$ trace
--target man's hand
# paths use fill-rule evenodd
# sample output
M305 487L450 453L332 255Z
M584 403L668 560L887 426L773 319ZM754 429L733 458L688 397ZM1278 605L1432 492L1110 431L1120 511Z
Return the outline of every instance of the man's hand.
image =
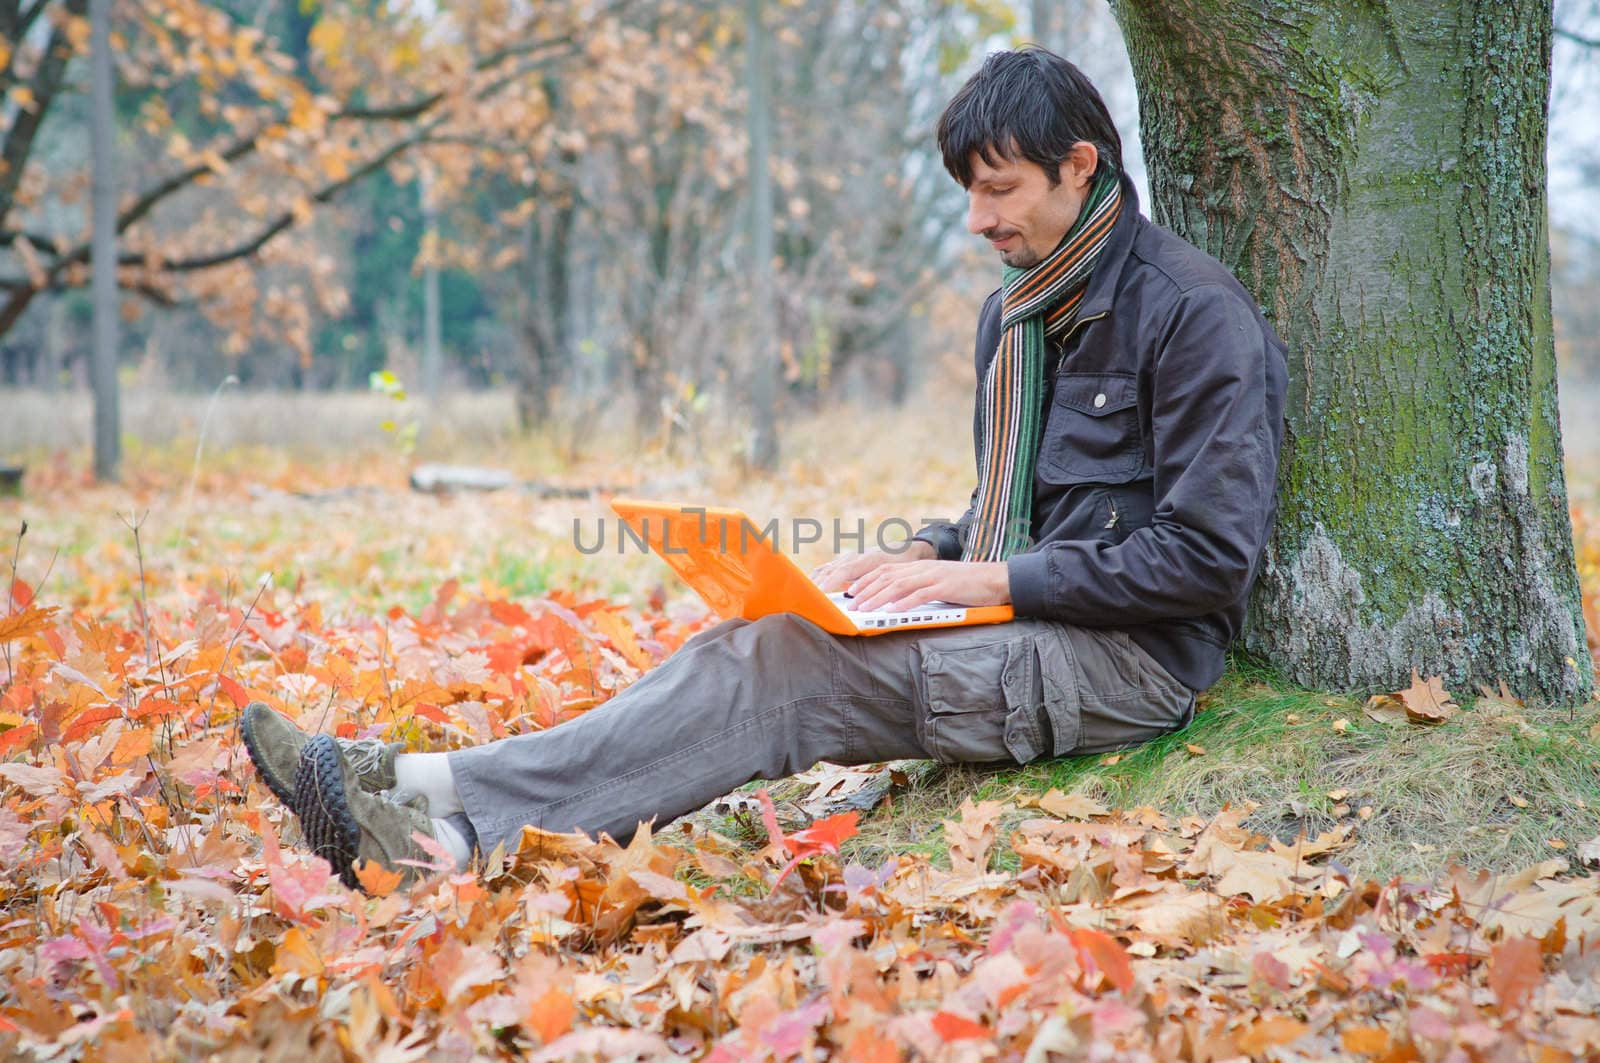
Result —
M852 609L903 611L937 599L971 606L1010 604L1008 567L1004 562L978 562L919 560L905 564L881 566L861 577L850 588Z
M863 553L840 556L815 568L811 573L812 578L826 593L845 589L868 574L880 568L933 558L936 554L935 548L924 541L914 539L903 551L892 553L882 550L874 550Z

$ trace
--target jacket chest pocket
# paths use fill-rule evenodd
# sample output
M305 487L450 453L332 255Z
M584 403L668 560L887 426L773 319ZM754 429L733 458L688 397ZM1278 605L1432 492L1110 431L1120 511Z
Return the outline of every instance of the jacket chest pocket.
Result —
M1137 378L1131 373L1061 373L1057 377L1053 402L1044 431L1038 463L1039 476L1049 483L1125 483L1135 478L1142 467L1144 455L1139 421Z

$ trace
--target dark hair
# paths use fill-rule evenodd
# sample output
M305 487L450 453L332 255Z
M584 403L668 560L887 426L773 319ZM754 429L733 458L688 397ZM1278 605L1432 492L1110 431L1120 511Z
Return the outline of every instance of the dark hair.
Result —
M1096 146L1100 160L1095 174L1121 169L1121 140L1104 102L1091 81L1071 62L1045 49L1029 45L1019 50L994 52L954 96L939 119L937 139L946 169L963 188L971 186L974 153L990 166L1020 157L1043 167L1052 187L1060 182L1059 168L1076 142L1086 141Z

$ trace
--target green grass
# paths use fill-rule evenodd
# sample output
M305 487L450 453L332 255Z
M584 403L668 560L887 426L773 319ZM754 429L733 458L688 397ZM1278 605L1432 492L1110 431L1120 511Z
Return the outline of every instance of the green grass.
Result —
M1150 806L1167 815L1210 817L1227 805L1257 804L1246 825L1287 842L1303 831L1310 837L1343 823L1352 827L1354 844L1337 858L1361 877L1426 879L1453 863L1508 872L1551 857L1573 858L1579 846L1600 833L1600 748L1588 732L1600 718L1596 705L1551 709L1522 708L1456 694L1464 710L1443 726L1387 725L1368 719L1355 699L1298 688L1249 663L1235 660L1221 681L1207 693L1191 727L1124 752L1109 766L1104 754L1039 761L1013 771L941 766L922 773L867 816L843 855L873 866L898 853L915 852L945 861L941 822L953 816L964 798L1016 801L1054 789L1087 794L1113 810ZM1017 808L1002 821L996 861L1015 860L1004 842L1012 825L1042 812Z

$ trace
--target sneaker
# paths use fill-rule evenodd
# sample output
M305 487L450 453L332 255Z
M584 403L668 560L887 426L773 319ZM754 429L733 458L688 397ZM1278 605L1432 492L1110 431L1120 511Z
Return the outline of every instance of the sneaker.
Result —
M241 731L246 748L260 776L272 793L287 806L298 811L294 781L302 748L312 736L260 701L249 703L242 716ZM384 743L376 739L335 739L355 772L360 789L373 792L393 790L396 785L394 758L405 749L403 743ZM396 791L389 798L397 803L409 803L426 812L426 798Z
M349 889L362 889L353 864L359 859L372 861L403 874L402 887L410 885L425 869L399 863L403 860L429 860L427 852L411 837L415 831L435 838L432 820L420 809L395 803L365 789L357 768L334 737L316 734L303 744L294 783L299 802L295 807L308 845L331 864Z

